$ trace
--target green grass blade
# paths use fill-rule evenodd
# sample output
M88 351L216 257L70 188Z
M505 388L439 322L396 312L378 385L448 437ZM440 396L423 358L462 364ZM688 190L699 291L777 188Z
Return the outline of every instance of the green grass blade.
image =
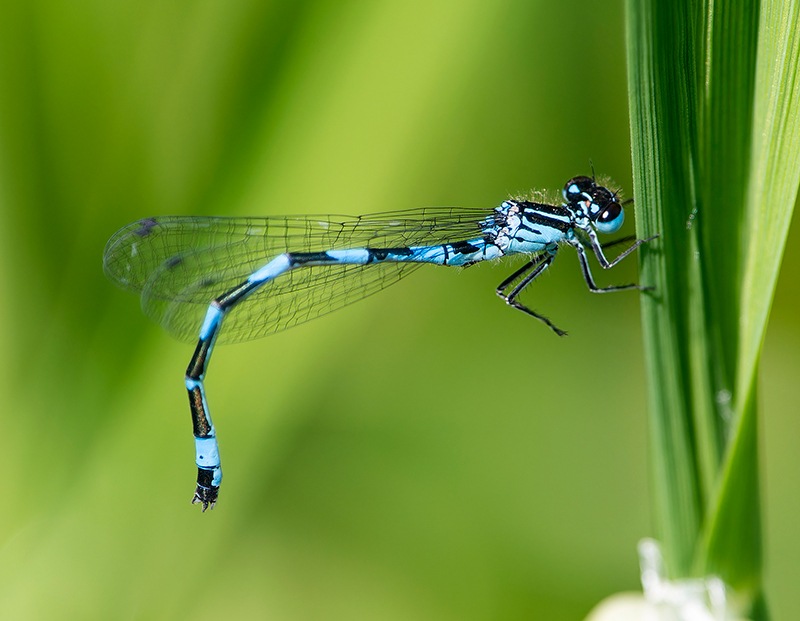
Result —
M741 397L734 404L734 424L722 474L722 482L713 512L715 519L708 528L706 554L713 568L723 571L737 582L745 582L749 576L747 558L737 553L738 548L760 551L760 542L758 516L749 508L757 498L758 481L754 467L757 442L756 397L758 362L795 202L800 184L800 19L800 5L770 0L762 3L754 109L752 164L749 176L749 191L746 198L745 251L740 278L740 345L736 381ZM748 499L741 491L754 490Z
M659 241L643 253L642 280L656 288L643 302L643 318L649 369L652 454L656 527L671 572L678 577L716 572L751 603L760 600L761 546L755 377L764 333L800 179L800 102L798 72L798 6L776 0L719 5L712 2L628 1L629 82L635 186L640 237L661 233Z
M696 286L684 237L694 202L690 172L692 153L692 134L685 111L694 107L694 79L682 73L684 67L691 69L691 36L682 27L690 20L684 3L628 2L629 83L635 192L639 211L637 225L640 237L660 233L660 239L642 251L642 282L655 286L655 292L644 297L642 306L646 348L649 353L650 423L656 530L663 543L668 565L681 574L688 571L693 554L691 544L700 526L701 515L692 442L691 419L685 415L692 411L692 376L687 372L691 353L687 346L692 328L686 310L688 297Z
M753 137L753 159L747 203L747 256L743 267L741 299L742 313L741 317L742 349L737 370L737 381L741 386L754 384L757 365L776 282L800 183L800 4L781 0L765 0L762 5L756 83Z

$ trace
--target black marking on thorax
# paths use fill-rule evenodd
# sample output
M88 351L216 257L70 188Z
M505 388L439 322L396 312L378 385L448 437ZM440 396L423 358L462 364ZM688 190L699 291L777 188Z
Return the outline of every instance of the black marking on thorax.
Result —
M564 233L575 227L572 214L567 208L560 206L527 202L518 203L522 209L521 217L523 222L522 226L539 235L541 233L533 227L540 226L546 226L557 230Z

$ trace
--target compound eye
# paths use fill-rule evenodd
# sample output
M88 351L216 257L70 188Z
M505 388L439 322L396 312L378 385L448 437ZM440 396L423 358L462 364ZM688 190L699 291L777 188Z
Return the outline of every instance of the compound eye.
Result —
M597 230L602 233L614 233L620 229L624 221L624 211L621 205L617 202L611 202L599 213L594 223Z
M590 197L595 185L594 180L588 177L582 176L571 178L565 185L562 194L565 200L571 203L587 199L587 193Z

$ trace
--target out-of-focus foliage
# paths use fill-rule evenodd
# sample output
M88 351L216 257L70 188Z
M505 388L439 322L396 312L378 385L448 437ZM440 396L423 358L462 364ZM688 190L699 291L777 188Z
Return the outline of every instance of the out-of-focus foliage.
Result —
M4 484L0 526L0 616L11 619L358 619L576 619L609 592L637 588L636 540L650 532L646 486L643 370L636 295L590 296L573 257L566 252L526 298L571 332L565 340L499 302L492 292L512 266L420 270L412 278L365 302L269 339L217 350L208 378L209 399L219 431L226 477L217 509L203 515L190 504L194 475L191 431L181 376L191 352L145 320L135 298L104 281L99 259L107 236L131 219L164 213L257 214L376 211L435 204L494 205L509 194L539 187L558 189L567 177L595 168L630 189L630 174L621 7L525 2L128 2L33 2L0 2L0 336ZM773 610L800 615L791 590L798 578L794 529L797 460L791 438L798 398L790 389L798 372L797 255L790 240L763 364L767 473L768 589ZM599 276L603 283L636 280L634 261Z

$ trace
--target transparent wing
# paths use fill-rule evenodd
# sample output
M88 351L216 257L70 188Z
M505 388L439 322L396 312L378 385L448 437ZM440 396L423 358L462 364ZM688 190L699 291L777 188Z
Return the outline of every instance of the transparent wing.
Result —
M281 217L259 218L177 217L148 218L130 224L119 231L109 240L104 253L104 269L109 278L121 286L141 293L143 310L180 340L195 341L208 305L213 299L242 283L256 270L283 252L311 252L360 247L385 248L441 244L479 237L492 211L448 208L425 208L409 211L377 214L358 217L336 216ZM420 265L415 263L382 263L368 266L342 265L304 267L289 271L259 289L234 308L226 318L219 337L219 342L235 342L261 337L312 319L365 297L395 282Z

